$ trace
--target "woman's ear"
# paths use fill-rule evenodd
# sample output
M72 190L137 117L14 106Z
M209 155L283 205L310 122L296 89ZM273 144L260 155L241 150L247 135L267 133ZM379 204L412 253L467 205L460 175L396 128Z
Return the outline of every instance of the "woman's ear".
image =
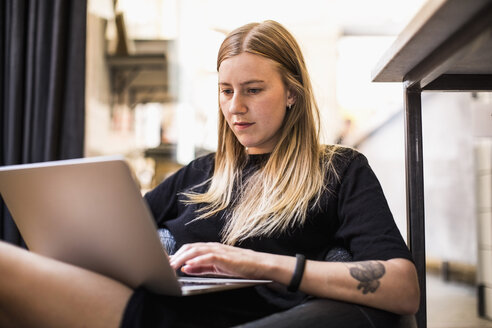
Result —
M289 89L287 91L287 107L291 108L290 107L296 102L296 94Z

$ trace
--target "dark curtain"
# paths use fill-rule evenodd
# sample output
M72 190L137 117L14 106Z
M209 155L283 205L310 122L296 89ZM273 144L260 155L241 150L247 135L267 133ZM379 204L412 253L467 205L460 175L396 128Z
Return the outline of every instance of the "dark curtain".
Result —
M0 0L0 165L7 165L83 157L84 121L86 18L86 0ZM11 243L21 245L22 240L3 202L0 199L0 238Z

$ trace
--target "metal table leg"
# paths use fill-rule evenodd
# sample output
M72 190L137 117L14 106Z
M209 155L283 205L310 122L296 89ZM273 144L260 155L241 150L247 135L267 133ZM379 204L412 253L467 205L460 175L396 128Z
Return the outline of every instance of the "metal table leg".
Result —
M424 206L423 162L422 138L421 97L421 89L419 88L405 86L405 160L406 182L407 212L407 240L414 259L418 275L420 287L420 307L416 317L417 323L419 328L426 328L427 324L426 319L426 270L425 247L425 229Z

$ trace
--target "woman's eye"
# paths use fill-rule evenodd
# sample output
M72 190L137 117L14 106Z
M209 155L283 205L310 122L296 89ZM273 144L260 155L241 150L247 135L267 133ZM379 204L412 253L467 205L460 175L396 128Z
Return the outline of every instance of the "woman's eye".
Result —
M250 88L249 90L248 88L248 93L252 94L256 94L260 92L262 90L259 88Z
M222 93L226 95L229 95L233 93L233 91L229 89L225 89L221 90Z

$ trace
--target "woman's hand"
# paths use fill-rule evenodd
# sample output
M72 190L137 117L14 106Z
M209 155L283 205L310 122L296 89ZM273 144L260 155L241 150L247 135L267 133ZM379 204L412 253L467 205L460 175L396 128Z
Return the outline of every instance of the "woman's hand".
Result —
M194 275L209 275L218 276L237 277L251 279L259 279L263 277L265 259L273 255L217 243L193 243L182 246L171 258L171 265L176 270L181 269L185 274Z

